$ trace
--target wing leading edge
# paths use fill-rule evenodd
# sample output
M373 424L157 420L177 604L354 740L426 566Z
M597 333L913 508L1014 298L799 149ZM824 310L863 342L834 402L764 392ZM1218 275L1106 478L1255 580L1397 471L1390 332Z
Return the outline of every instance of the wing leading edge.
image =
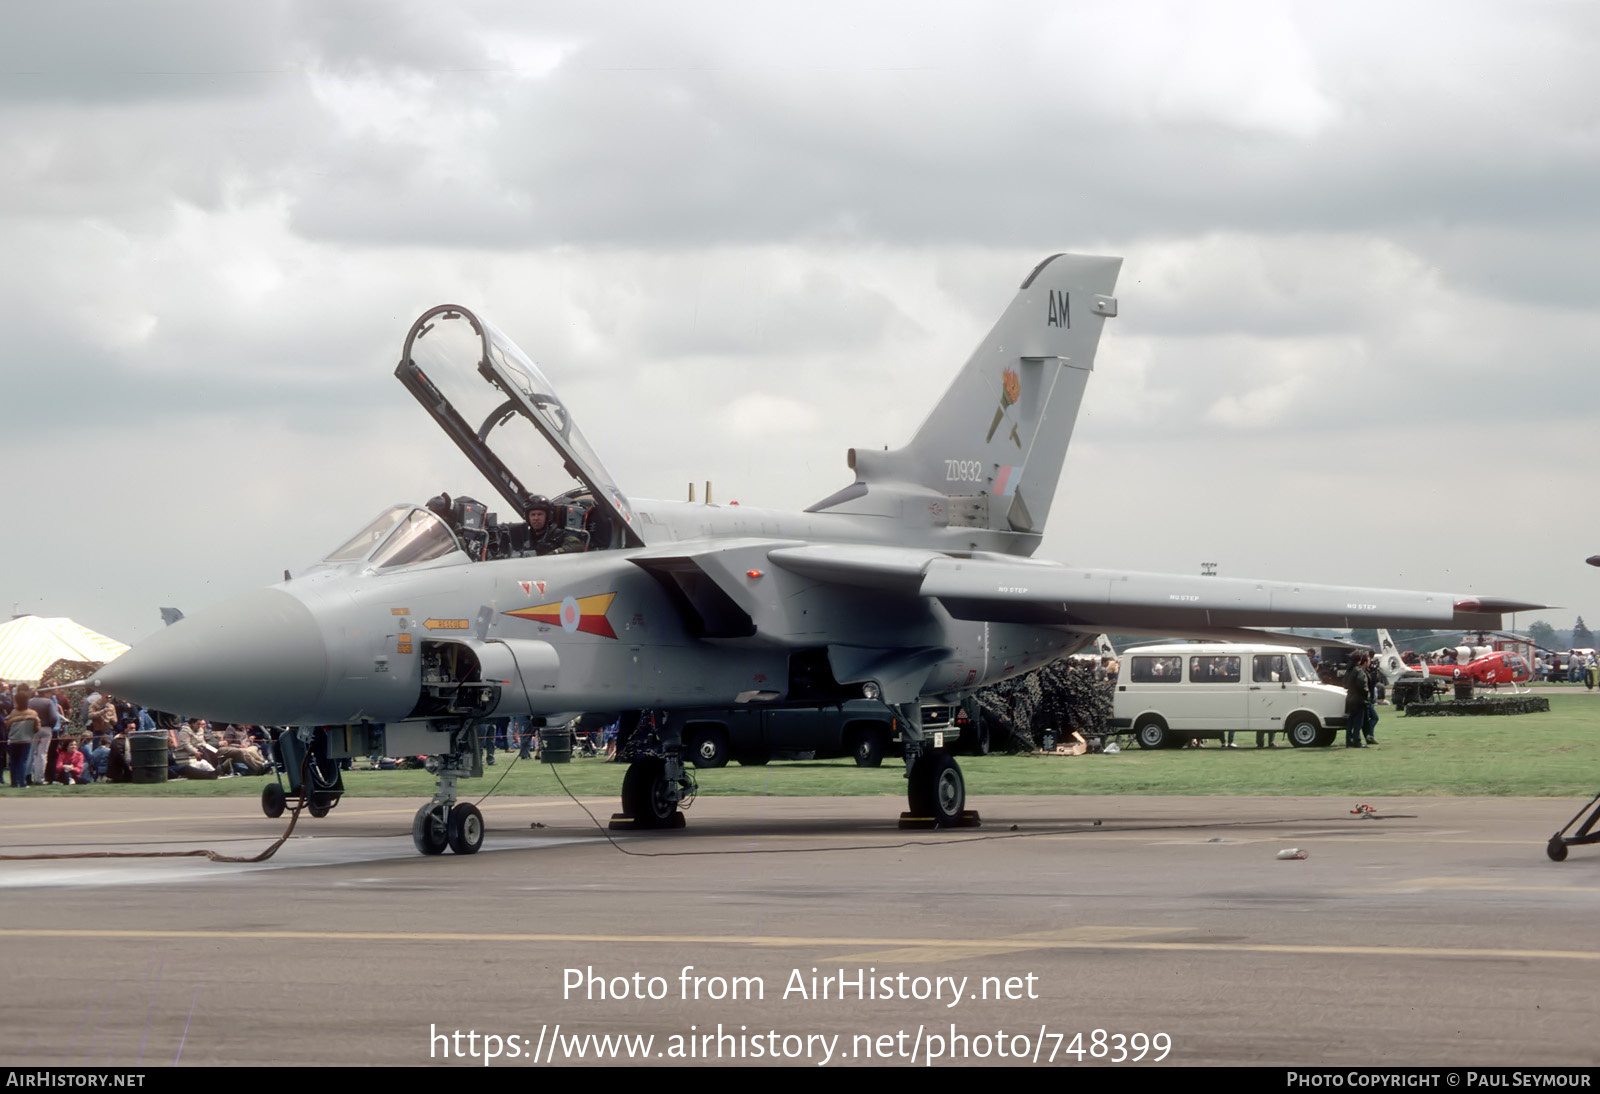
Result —
M1231 637L1242 627L1330 627L1499 628L1504 613L1539 609L1543 605L1493 598L1445 593L1333 586L1306 583L1086 569L1010 559L950 557L912 548L817 546L774 549L771 562L818 580L850 585L897 588L936 599L957 619L1061 626L1081 631Z

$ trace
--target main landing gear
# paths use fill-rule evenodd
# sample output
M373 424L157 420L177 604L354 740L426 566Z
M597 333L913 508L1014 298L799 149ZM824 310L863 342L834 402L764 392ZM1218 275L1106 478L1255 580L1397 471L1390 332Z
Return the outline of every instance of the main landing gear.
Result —
M965 789L963 775L955 758L948 751L933 748L922 727L920 702L914 702L898 705L902 740L905 748L908 810L901 815L900 828L953 827L978 827L981 822L977 812L965 809Z
M622 811L611 818L612 829L659 829L684 827L683 811L693 799L698 787L684 763L681 729L662 713L642 712L637 728L624 745L624 755L632 758L622 785ZM906 758L908 810L900 816L902 828L978 827L981 822L976 811L965 809L965 781L956 759L944 748L934 748L922 728L919 702L898 706Z
M685 821L681 810L692 802L697 789L695 781L684 762L681 729L670 717L660 713L642 712L636 729L625 745L633 758L624 777L621 798L621 812L613 816L610 828L659 829L684 827Z

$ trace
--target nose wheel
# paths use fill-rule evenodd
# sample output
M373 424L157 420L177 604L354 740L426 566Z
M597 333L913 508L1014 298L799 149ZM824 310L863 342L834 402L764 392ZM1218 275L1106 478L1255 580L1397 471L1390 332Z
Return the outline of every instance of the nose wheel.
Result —
M412 834L415 847L423 855L432 856L442 854L449 844L448 823L445 808L442 803L430 803L422 807L414 817Z
M457 779L468 771L469 758L463 753L452 753L439 756L438 781L434 798L418 810L413 821L413 841L418 852L426 856L438 856L448 849L459 855L475 855L482 847L485 835L484 817L476 806L467 802L458 802L456 796Z
M473 855L481 849L485 834L484 819L477 807L469 803L460 803L452 807L432 802L420 808L414 818L412 834L416 849L423 855L439 855L448 849L459 855Z
M475 854L481 848L484 837L484 822L480 811L471 803L460 803L450 810L446 826L448 843L452 851L459 855Z

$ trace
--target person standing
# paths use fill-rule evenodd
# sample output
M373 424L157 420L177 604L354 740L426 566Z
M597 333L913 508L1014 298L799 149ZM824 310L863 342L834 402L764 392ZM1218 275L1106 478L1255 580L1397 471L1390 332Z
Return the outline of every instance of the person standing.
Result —
M1369 653L1366 658L1369 681L1369 689L1365 717L1362 728L1366 746L1376 746L1375 728L1379 720L1377 706L1383 685L1381 676L1372 665Z
M8 745L8 764L14 789L28 786L30 771L30 759L33 748L33 741L39 730L41 716L28 704L33 692L25 686L19 686L15 694L14 710L6 718Z
M1362 748L1362 735L1366 724L1371 695L1370 674L1366 666L1371 655L1365 651L1354 657L1346 677L1346 748Z
M35 692L30 695L27 705L39 715L38 729L33 741L29 762L29 777L32 785L43 785L47 780L53 743L58 730L64 729L62 715L54 696L42 696Z

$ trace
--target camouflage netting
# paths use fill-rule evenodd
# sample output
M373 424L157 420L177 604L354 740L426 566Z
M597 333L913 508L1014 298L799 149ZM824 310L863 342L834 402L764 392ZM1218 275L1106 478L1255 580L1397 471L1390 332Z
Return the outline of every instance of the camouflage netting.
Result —
M75 661L63 659L54 662L45 670L40 681L40 688L53 687L61 684L84 679L100 667L102 663ZM80 714L87 691L85 687L77 686L50 693L56 697L61 710L75 730L81 731L87 728L81 724Z
M994 748L1012 751L1039 750L1044 732L1055 729L1063 737L1075 730L1088 737L1105 735L1111 711L1114 680L1096 684L1094 662L1067 658L996 685L981 689L974 695L989 721Z
M1549 710L1548 698L1541 696L1479 696L1469 700L1430 702L1412 702L1403 709L1406 716L1442 716L1503 715L1545 712Z

